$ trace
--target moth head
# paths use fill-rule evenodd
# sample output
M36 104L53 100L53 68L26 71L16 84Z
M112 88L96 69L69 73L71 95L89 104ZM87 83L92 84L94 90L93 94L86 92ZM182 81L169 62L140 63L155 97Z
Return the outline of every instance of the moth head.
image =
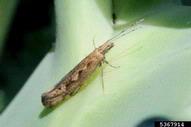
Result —
M99 47L98 46L98 50L101 54L105 54L115 45L111 42L105 42L104 44Z

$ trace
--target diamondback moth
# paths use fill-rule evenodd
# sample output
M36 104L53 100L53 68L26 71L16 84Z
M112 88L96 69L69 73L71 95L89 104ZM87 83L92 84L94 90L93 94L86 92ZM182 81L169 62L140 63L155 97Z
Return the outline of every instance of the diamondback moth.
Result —
M112 41L119 38L120 37L125 35L130 32L134 31L136 29L133 29L129 31L125 30L121 31L120 33L108 40L100 46L97 48L96 48L87 56L78 64L64 77L60 80L53 89L49 91L42 94L41 98L42 104L46 107L51 107L56 105L62 101L65 97L69 95L70 96L74 93L78 91L79 89L83 84L86 79L95 71L98 66L102 65L102 63L108 63L105 59L105 55L114 45L114 43ZM141 20L133 24L133 26L140 22Z

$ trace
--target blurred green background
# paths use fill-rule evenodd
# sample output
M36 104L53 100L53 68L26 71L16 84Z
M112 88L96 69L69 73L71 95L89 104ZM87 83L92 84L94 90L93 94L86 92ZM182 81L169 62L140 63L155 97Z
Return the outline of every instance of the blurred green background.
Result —
M0 43L3 43L0 54L0 112L2 112L9 103L14 97L20 89L30 75L36 67L40 61L51 48L54 43L55 39L54 4L54 0L46 0L46 2L37 0L22 0L18 1L16 5L11 5L7 2L13 2L9 0L2 0L0 3L0 12L5 14L0 15L0 22L10 22L6 24L8 24L7 31L4 37ZM14 8L11 17L6 16L7 11L9 11L6 6L11 6L11 8ZM3 25L0 25L0 29L2 29ZM10 19L4 20L6 18Z

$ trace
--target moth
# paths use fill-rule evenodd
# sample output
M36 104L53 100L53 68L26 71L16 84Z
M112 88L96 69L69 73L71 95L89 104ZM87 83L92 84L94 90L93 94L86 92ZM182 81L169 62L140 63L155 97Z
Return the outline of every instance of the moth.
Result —
M112 38L108 40L100 46L97 48L96 48L78 64L65 76L60 80L53 89L49 91L42 94L41 98L42 104L46 107L51 107L56 105L66 98L65 97L69 95L70 96L77 92L83 84L86 79L96 70L96 68L100 66L104 63L108 63L105 59L105 55L110 49L114 47L114 43L112 42L113 40L125 35L126 34L135 30L136 29L132 29L129 31L124 30ZM134 25L138 23L136 21L136 23Z

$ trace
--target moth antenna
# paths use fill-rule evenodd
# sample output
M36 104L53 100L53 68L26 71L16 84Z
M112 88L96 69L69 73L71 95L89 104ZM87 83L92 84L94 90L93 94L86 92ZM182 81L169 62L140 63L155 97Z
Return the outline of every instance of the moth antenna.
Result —
M140 27L137 27L137 25L138 25L144 21L144 19L140 19L140 20L134 23L127 28L123 30L119 33L110 39L106 41L108 42L118 39L125 35L134 31Z

